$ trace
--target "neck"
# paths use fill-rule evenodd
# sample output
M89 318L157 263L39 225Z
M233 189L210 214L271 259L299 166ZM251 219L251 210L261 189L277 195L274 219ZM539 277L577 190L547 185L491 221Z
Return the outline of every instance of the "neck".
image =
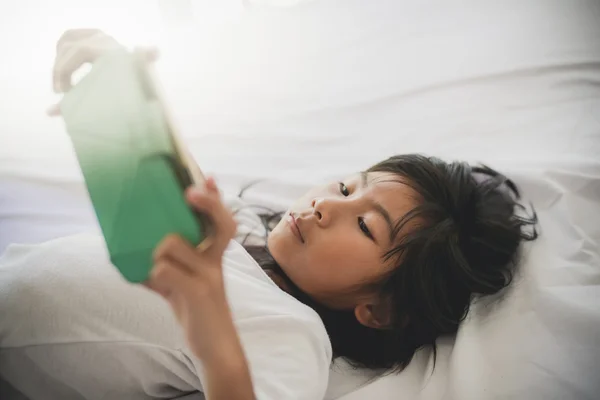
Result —
M281 289L291 295L293 295L292 290L288 282L289 278L285 277L285 279L281 274L281 273L271 270L265 270L265 271L271 280Z
M270 253L266 247L262 246L246 246L245 248L248 252L273 281L280 288L303 303L313 308L318 304L314 301L299 288L295 284L285 273Z

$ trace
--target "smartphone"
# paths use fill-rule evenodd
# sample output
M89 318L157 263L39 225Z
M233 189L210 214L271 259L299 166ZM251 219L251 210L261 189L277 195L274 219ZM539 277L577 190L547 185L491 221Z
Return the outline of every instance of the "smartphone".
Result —
M172 233L180 235L194 245L201 248L210 245L210 224L207 217L191 208L185 200L184 192L187 187L204 181L202 174L192 161L173 125L159 91L159 86L142 54L120 49L107 53L95 61L90 71L61 100L60 107L67 131L72 143L112 262L129 282L142 282L146 280L153 265L153 251L165 236Z

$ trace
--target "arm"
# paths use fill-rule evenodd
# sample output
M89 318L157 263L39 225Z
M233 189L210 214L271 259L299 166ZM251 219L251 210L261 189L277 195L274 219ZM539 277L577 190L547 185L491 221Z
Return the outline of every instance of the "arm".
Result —
M212 179L208 179L202 192L198 196L187 196L194 207L211 216L216 230L213 244L205 250L200 252L178 237L169 237L160 244L155 253L155 263L148 286L163 296L170 304L186 334L194 363L199 362L198 370L207 400L265 399L272 400L296 399L301 400L315 400L323 398L326 390L331 359L331 350L326 331L317 315L309 309L283 296L284 305L274 298L276 304L269 311L252 318L244 318L234 323L226 295L222 268L223 252L235 234L236 226L231 213L221 203ZM246 262L248 254L235 252L235 248L238 244L234 243L227 260L231 263ZM264 298L262 291L258 298Z
M202 330L194 328L188 330L188 341L195 354L202 362L204 374L204 390L207 400L254 400L255 398L249 367L227 303L224 298L215 303L214 314L205 316L211 320ZM211 300L208 299L197 299L198 302Z
M191 205L200 211L210 216L216 228L215 235L211 246L203 251L198 250L178 236L170 236L163 240L157 248L154 255L155 265L151 273L147 286L164 297L170 304L185 332L192 352L201 361L205 375L205 393L207 400L254 400L255 396L248 364L226 299L222 265L223 253L236 232L236 225L232 215L221 202L214 180L208 178L203 187L188 190L187 197Z
M238 336L232 322L228 329L222 331L222 343L218 346L213 347L214 354L203 363L205 374L205 393L208 400L224 400L235 399L254 400L255 398L252 382L247 362Z

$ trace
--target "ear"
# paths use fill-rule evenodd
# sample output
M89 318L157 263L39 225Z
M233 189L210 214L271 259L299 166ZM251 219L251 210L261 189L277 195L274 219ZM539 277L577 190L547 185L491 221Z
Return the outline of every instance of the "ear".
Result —
M356 319L364 326L375 329L387 329L391 326L392 320L392 308L389 300L380 300L375 302L360 304L355 307L354 312Z

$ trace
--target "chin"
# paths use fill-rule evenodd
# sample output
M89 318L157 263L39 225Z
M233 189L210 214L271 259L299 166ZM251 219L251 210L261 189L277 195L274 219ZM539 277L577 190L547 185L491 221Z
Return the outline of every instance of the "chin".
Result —
M271 254L275 260L283 270L294 264L293 262L293 258L298 255L299 249L297 242L297 238L290 232L288 226L280 226L278 225L269 235L267 239L267 246Z
M280 261L282 255L284 255L288 252L285 250L289 249L289 239L286 237L285 232L282 228L281 224L278 224L268 236L267 239L267 246L271 254L279 264L282 260Z

